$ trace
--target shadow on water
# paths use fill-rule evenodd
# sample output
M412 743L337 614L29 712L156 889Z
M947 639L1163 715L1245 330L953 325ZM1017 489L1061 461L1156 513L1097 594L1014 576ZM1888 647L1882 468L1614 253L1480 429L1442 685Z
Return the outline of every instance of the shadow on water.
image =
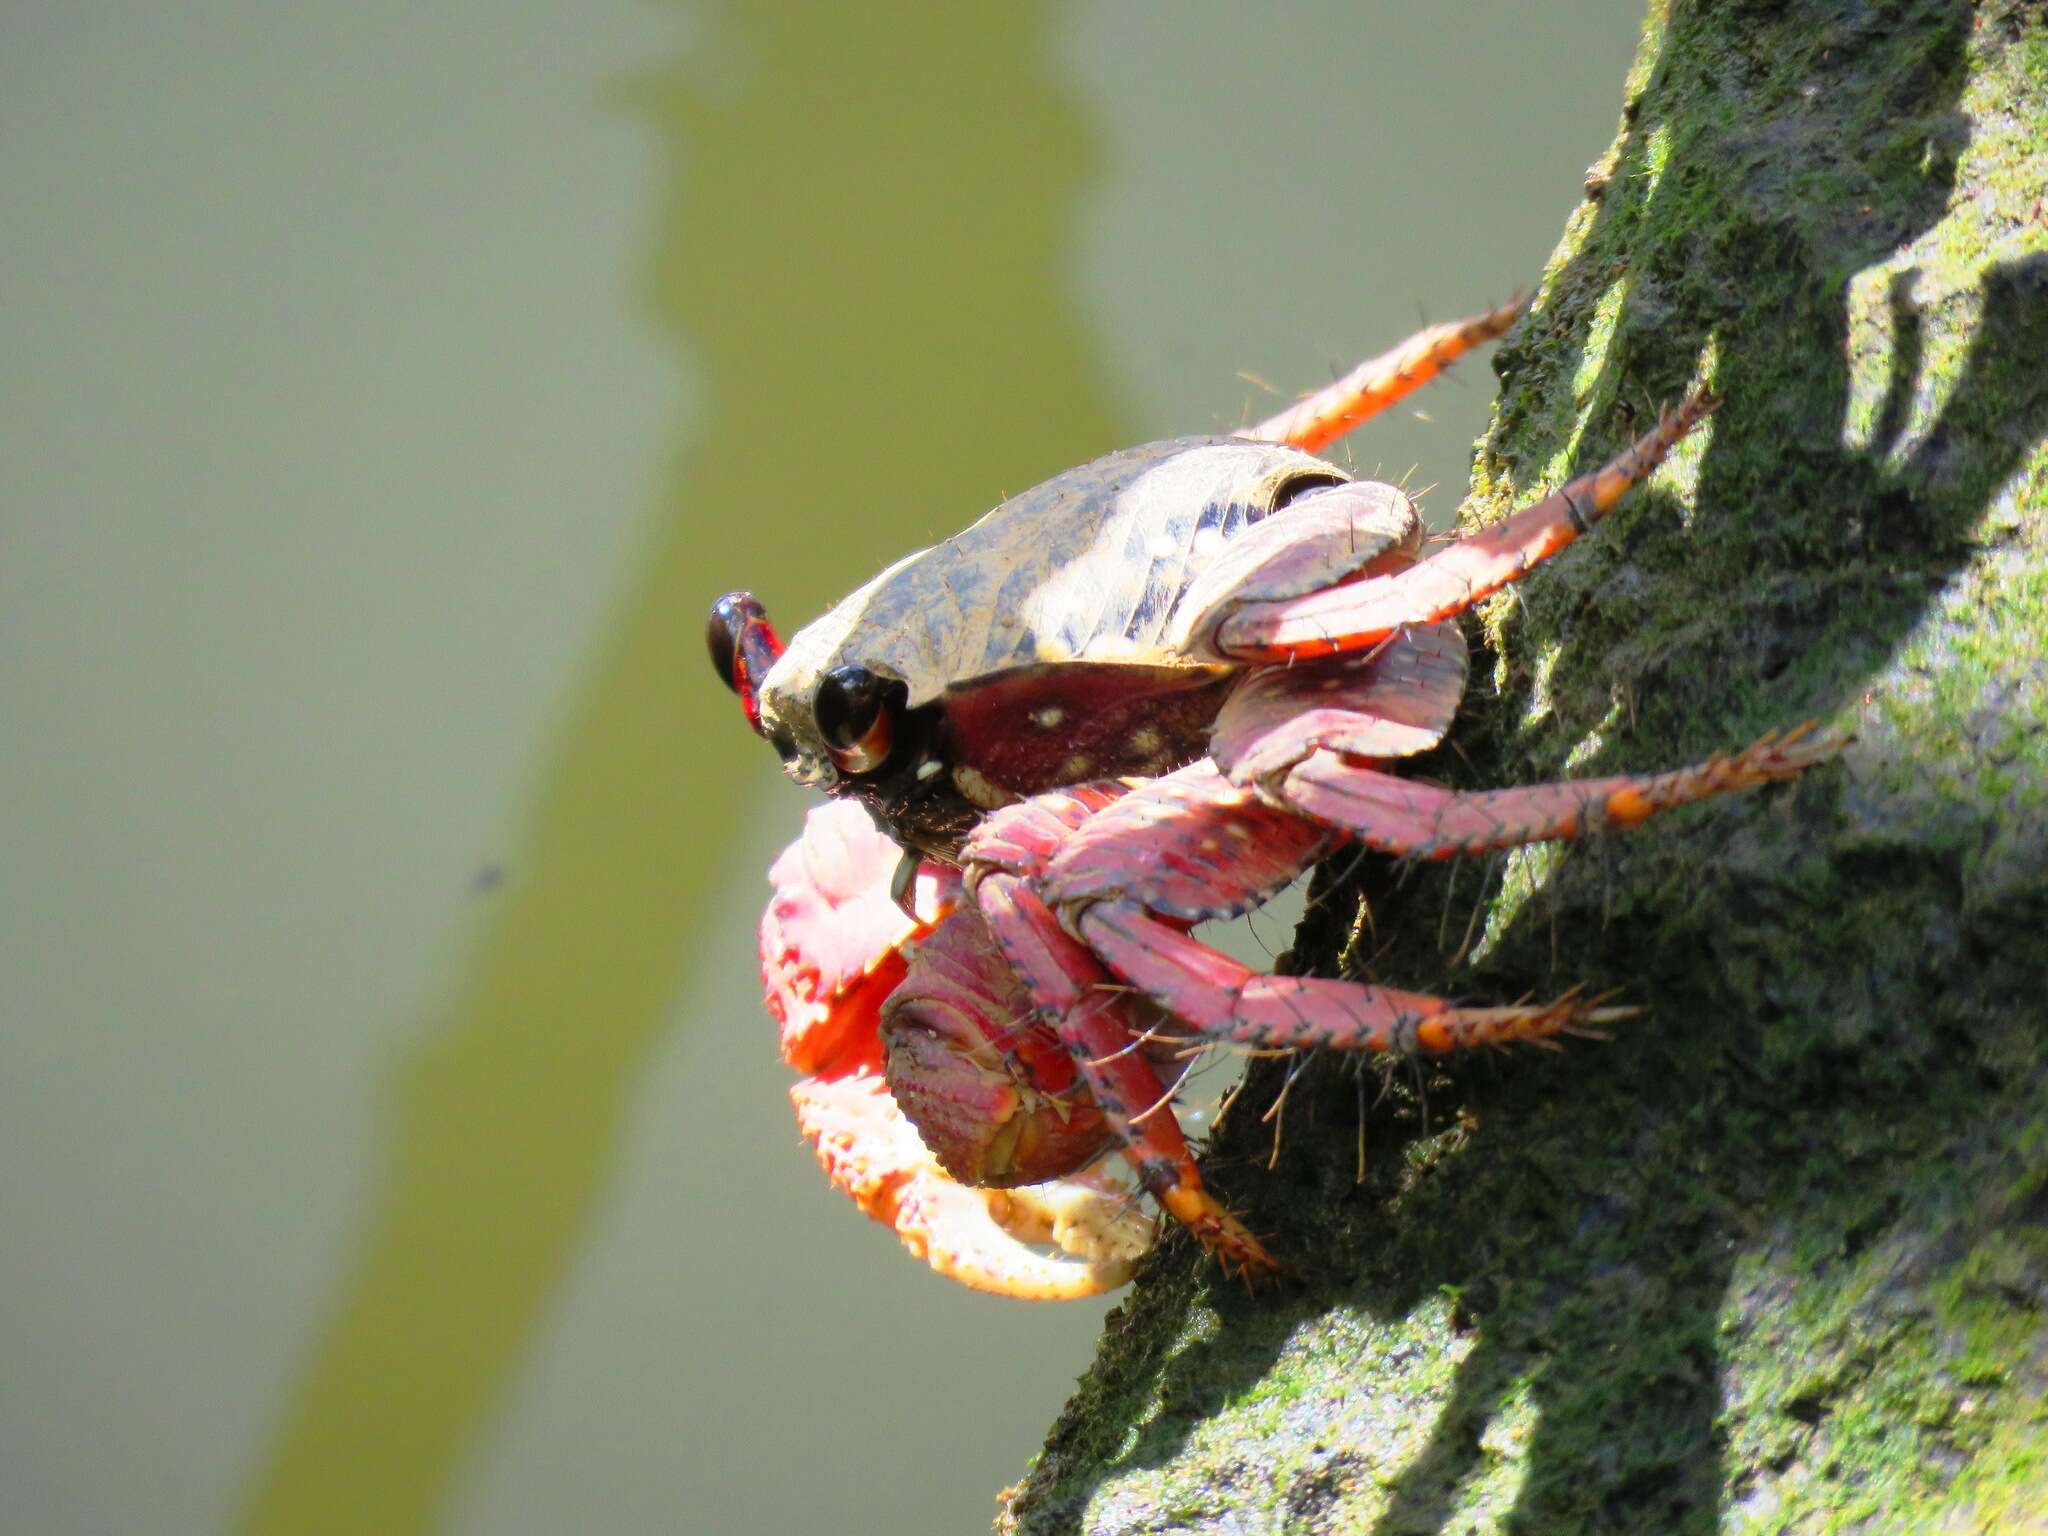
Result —
M1219 1144L1219 1184L1289 1249L1318 1256L1314 1288L1254 1303L1165 1265L1133 1304L1161 1315L1110 1341L1090 1414L1142 1428L1112 1451L1077 1414L1020 1503L1021 1529L1060 1529L1116 1468L1166 1467L1207 1412L1257 1394L1285 1348L1346 1315L1401 1325L1433 1304L1447 1307L1461 1358L1424 1436L1396 1465L1375 1534L1441 1532L1501 1459L1481 1438L1518 1396L1534 1409L1501 1530L1653 1530L1699 1536L1719 1528L1732 1469L1760 1513L1811 1436L1833 1433L1874 1367L1854 1357L1856 1317L1814 1329L1842 1354L1783 1362L1784 1380L1750 1381L1731 1362L1774 1358L1748 1331L1779 1324L1800 1277L1849 1274L1866 1257L1875 1283L1903 1277L1886 1325L1943 1333L1912 1280L1955 1262L2003 1215L1998 1170L2021 1166L2025 1127L2047 1125L2037 971L2048 884L2038 784L2003 806L1970 758L2014 728L1979 703L1946 758L1863 705L1899 694L1902 656L1983 551L1985 513L2036 454L2048 424L2048 251L1985 266L1966 354L1947 356L1932 391L1910 269L1875 302L1889 308L1890 366L1881 383L1851 373L1869 351L1855 274L1879 274L1892 255L1954 213L1958 165L1973 133L1960 104L1973 9L1947 0L1757 7L1747 58L1668 38L1603 199L1532 325L1585 332L1625 278L1573 471L1606 458L1685 372L1639 370L1713 349L1725 401L1699 469L1692 528L1669 496L1642 495L1600 537L1527 585L1527 610L1568 615L1551 717L1527 738L1516 725L1540 714L1530 675L1477 702L1464 739L1511 739L1531 778L1560 776L1608 711L1607 741L1568 770L1582 776L1687 762L1808 716L1860 719L1864 739L1845 763L1790 792L1728 803L1612 844L1582 849L1517 911L1476 968L1447 974L1436 921L1457 875L1372 863L1358 885L1325 874L1305 941L1333 954L1361 891L1376 913L1421 909L1426 933L1392 942L1376 977L1470 996L1544 986L1562 937L1572 972L1547 984L1621 985L1649 1016L1614 1047L1467 1068L1430 1086L1432 1139L1384 1131L1355 1190L1348 1145L1357 1090L1350 1073L1312 1072L1293 1092L1291 1139L1276 1174L1249 1172L1268 1134L1247 1116ZM1366 1404L1309 1404L1290 1423L1317 1471L1283 1493L1293 1516L1341 1502L1341 1490L1389 1470L1360 1447L1415 1427L1374 1422ZM1560 366L1528 336L1509 341L1502 438L1513 439L1531 399L1562 384L1516 366ZM1964 1430L1916 1419L1925 1457L1964 1460ZM1747 1393L1775 1406L1727 1445L1726 1405ZM1417 771L1469 783L1453 750Z
M988 487L1022 487L1123 437L1061 280L1076 198L1094 160L1078 118L1045 67L1048 8L825 7L758 0L735 7L705 48L633 90L671 157L647 288L657 319L700 370L709 409L661 506L606 638L563 712L520 853L440 1017L392 1074L379 1157L381 1178L359 1250L245 1501L248 1530L420 1530L432 1525L573 1259L611 1176L625 1111L670 1017L692 933L715 902L758 899L757 871L731 883L718 861L746 787L773 771L703 659L703 616L719 590L751 584L785 620L810 615L890 556L946 530Z

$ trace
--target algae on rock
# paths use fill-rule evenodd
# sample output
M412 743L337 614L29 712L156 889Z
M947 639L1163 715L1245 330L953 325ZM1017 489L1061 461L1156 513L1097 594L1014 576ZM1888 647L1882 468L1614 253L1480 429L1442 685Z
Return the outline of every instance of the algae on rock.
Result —
M2048 643L2048 14L2015 0L1800 0L1656 5L1628 85L1621 128L1498 366L1506 384L1475 466L1467 523L1488 521L1611 453L1696 380L1726 400L1713 422L1597 532L1483 611L1473 693L1453 742L1416 769L1462 787L1677 766L1814 716L1857 742L1801 784L1674 814L1635 833L1442 870L1341 863L1322 872L1295 959L1328 975L1348 952L1376 979L1496 1000L1583 982L1647 1007L1612 1043L1458 1063L1423 1080L1324 1058L1294 1082L1276 1169L1258 1113L1286 1072L1264 1063L1208 1157L1217 1185L1301 1274L1249 1297L1181 1243L1151 1262L999 1526L1012 1530L1397 1532L2048 1531ZM1355 1184L1360 1105L1366 1106L1365 1181Z

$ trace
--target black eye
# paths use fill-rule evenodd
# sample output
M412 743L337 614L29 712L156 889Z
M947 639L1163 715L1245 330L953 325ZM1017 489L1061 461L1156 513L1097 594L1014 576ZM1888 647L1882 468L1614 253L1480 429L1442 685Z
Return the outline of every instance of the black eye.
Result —
M886 687L884 680L860 665L848 665L826 673L818 683L813 703L814 716L821 735L829 746L846 752L857 748L873 729L883 709Z
M733 592L721 597L712 608L707 625L707 641L712 663L722 681L737 693L739 687L735 669L740 634L750 620L758 620L764 616L760 605L746 592Z

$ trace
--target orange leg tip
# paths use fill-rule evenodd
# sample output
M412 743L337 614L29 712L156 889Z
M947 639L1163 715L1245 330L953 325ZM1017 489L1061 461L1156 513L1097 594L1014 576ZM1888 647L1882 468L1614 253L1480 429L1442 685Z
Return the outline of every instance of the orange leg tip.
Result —
M1204 1249L1227 1271L1247 1273L1277 1273L1279 1264L1242 1223L1203 1187L1178 1183L1157 1196L1161 1204L1193 1233Z
M1711 385L1702 385L1688 394L1681 402L1675 414L1682 418L1697 420L1711 414L1719 408L1723 399Z
M1236 1274L1250 1282L1260 1277L1277 1276L1283 1272L1283 1267L1257 1239L1233 1220L1230 1224L1234 1231L1218 1234L1198 1231L1196 1235L1226 1274Z
M1391 350L1360 365L1337 382L1303 398L1288 409L1245 430L1244 435L1259 440L1284 442L1313 453L1403 398L1471 350L1501 336L1520 318L1528 302L1519 294L1504 305L1465 318L1427 327Z

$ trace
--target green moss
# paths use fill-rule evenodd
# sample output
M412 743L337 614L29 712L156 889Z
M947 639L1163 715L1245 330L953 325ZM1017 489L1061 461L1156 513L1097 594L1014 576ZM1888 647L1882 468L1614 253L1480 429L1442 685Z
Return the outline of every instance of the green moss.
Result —
M1654 9L1599 195L1573 213L1529 318L1500 352L1506 389L1475 462L1469 521L1491 521L1615 451L1692 381L1710 377L1726 400L1710 433L1590 537L1481 615L1480 679L1453 745L1416 771L1480 785L1668 767L1810 717L1857 736L1841 761L1787 790L1689 812L1622 840L1521 852L1482 868L1326 873L1295 953L1328 970L1366 908L1373 977L1482 998L1615 986L1648 1011L1609 1045L1415 1075L1324 1062L1292 1090L1285 1156L1270 1174L1255 1114L1240 1117L1211 1153L1215 1182L1304 1272L1292 1285L1249 1299L1180 1246L1148 1268L1007 1518L1019 1530L1263 1529L1398 1532L1987 1530L2044 1506L2048 1323L2048 531L2048 93L2048 20L2022 4L1809 3ZM1365 1183L1352 1183L1359 1103L1370 1104Z

